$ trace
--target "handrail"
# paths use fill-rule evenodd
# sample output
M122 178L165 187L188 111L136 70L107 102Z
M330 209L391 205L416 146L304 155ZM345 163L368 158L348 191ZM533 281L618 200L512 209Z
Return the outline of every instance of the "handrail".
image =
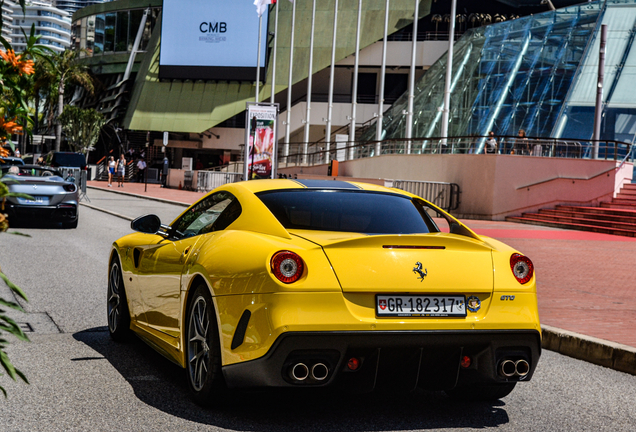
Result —
M552 181L561 179L572 180L581 180L588 181L607 173L608 173L616 168L612 167L592 176L586 177L579 177L559 176L553 177L549 179L543 180L537 182L522 186L517 187L516 190L527 188Z

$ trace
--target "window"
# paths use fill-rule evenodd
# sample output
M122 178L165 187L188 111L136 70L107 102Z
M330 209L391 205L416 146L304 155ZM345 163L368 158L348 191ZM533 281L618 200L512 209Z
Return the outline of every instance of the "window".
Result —
M325 190L286 190L259 193L258 196L284 227L288 229L299 229L363 233L368 234L408 234L438 232L440 231L425 210L421 201L395 194L361 191Z
M181 239L211 232L225 229L240 216L242 209L239 202L233 195L228 192L223 191L214 194L202 200L191 208L191 209L172 225L171 230L171 238L176 239Z

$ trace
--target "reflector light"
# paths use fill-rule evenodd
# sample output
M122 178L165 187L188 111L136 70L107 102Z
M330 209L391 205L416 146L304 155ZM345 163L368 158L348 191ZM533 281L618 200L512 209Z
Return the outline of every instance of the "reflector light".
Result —
M464 368L468 368L471 364L471 358L468 356L463 356L460 362L461 367Z
M356 358L350 358L347 363L347 368L348 366L349 370L353 371L357 370L360 366L360 360Z
M295 282L303 275L305 264L299 255L290 251L280 251L275 253L271 260L271 265L272 271L276 278L282 282L287 284Z
M519 283L524 284L528 282L532 279L534 268L532 261L528 258L520 254L515 253L511 255L510 262L511 269L515 278L516 278Z

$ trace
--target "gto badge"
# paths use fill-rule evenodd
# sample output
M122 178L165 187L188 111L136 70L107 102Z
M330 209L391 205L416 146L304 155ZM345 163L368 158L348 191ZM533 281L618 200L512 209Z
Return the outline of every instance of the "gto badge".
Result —
M480 299L475 296L469 296L467 300L467 309L471 312L476 312L480 309L481 305Z
M515 296L513 295L502 295L500 299L502 301L513 301L515 300Z
M414 269L413 267L413 272L419 274L419 275L418 279L421 281L425 280L424 279L427 275L427 269L422 270L422 263L420 262L416 262Z

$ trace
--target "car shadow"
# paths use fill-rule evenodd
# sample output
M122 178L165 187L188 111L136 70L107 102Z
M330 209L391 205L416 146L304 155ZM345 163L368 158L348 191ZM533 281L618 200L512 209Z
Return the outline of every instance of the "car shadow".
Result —
M208 408L203 408L195 404L190 397L184 370L164 358L137 338L127 343L116 343L110 339L106 326L75 333L74 338L90 347L107 359L130 385L139 400L164 412L197 423L231 430L252 431L322 431L327 430L370 431L459 428L466 427L476 428L495 427L510 422L503 400L494 403L476 402L458 402L450 399L440 392L419 391L403 394L382 394L374 393L361 395L321 391L274 390L230 392L221 404Z

